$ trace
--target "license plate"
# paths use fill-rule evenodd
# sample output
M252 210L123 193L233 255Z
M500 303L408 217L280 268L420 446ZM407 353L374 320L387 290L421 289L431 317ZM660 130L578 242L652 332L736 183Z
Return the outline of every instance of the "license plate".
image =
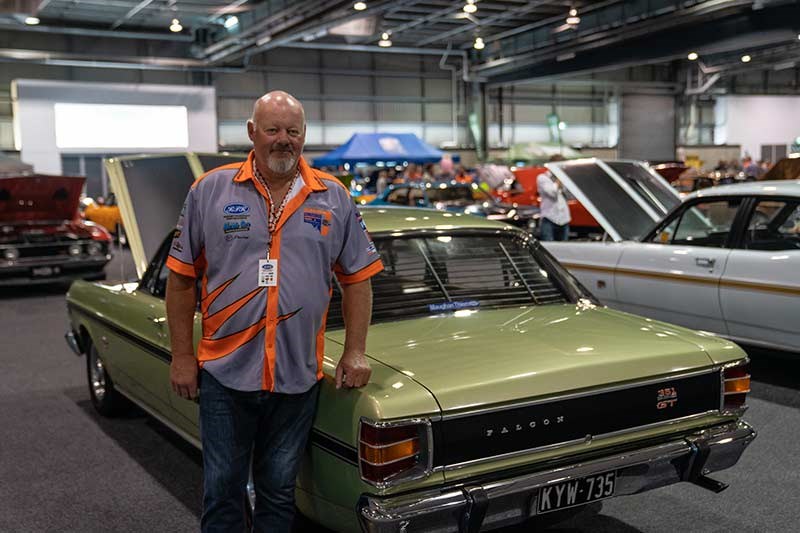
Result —
M55 267L47 266L40 267L33 267L30 274L34 277L46 277L56 275L60 273L60 268L56 266Z
M538 501L538 514L546 513L566 508L585 504L613 496L615 488L616 472L612 471L569 481L546 487L540 489Z

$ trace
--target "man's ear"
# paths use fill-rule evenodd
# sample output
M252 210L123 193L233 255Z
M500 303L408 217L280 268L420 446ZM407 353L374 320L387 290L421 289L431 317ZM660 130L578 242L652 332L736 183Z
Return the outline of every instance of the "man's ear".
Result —
M247 131L249 139L254 142L255 130L255 125L252 119L251 119L247 121Z

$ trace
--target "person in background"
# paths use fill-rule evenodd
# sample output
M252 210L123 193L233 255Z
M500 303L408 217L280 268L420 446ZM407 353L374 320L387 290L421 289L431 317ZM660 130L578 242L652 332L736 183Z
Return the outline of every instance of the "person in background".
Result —
M746 177L758 179L761 174L761 168L758 164L754 162L752 158L746 155L742 162L742 168L744 173Z
M563 192L563 187L560 181L555 178L549 170L537 176L537 187L540 198L540 241L564 241L568 240L571 217L568 205Z
M455 178L454 178L457 183L473 183L473 177L468 173L466 169L463 165L459 164L456 170L455 174Z
M376 194L381 194L386 188L389 183L389 173L385 170L379 171L376 183Z

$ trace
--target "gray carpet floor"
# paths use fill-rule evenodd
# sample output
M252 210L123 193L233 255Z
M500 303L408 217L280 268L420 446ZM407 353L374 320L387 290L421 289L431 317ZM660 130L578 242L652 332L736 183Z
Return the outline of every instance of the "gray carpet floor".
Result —
M0 532L175 532L199 530L202 468L198 452L154 420L138 412L121 419L105 419L95 414L86 390L85 359L74 356L62 338L67 326L64 300L65 286L0 290L0 508ZM686 483L635 496L617 498L597 504L550 530L566 532L800 532L800 455L797 442L800 430L800 356L783 358L769 352L752 350L755 383L747 419L759 430L759 436L736 467L713 476L732 485L727 491L717 495ZM128 256L121 253L108 269L116 279L122 270L132 273ZM531 524L506 530L510 532L533 531Z

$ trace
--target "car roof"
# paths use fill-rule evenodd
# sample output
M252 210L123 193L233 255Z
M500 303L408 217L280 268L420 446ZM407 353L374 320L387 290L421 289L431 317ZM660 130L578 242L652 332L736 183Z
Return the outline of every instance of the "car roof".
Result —
M427 230L482 229L515 230L513 226L485 218L462 213L441 211L433 209L416 208L397 206L363 206L359 208L370 233L382 233Z
M689 200L693 198L715 196L761 195L767 195L782 196L784 195L800 197L800 180L783 180L779 181L764 181L748 182L718 186L699 190L687 196L685 200Z

